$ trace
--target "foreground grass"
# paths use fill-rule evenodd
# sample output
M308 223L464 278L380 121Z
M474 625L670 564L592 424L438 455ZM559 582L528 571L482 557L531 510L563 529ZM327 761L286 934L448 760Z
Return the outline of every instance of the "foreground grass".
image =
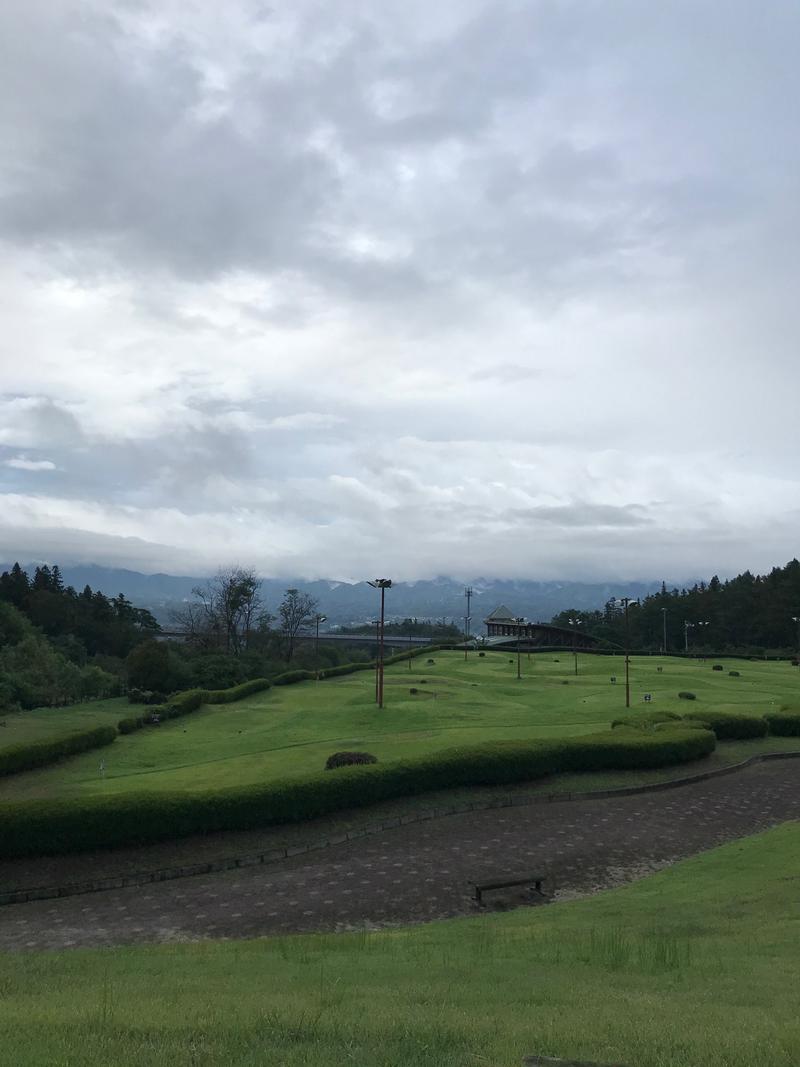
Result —
M20 1067L117 1065L199 1067L221 1064L320 1067L349 1063L377 1067L461 1067L465 1064L511 1067L531 1052L648 1067L792 1067L800 1061L800 1023L797 1012L800 948L797 885L800 880L800 824L786 826L712 851L638 883L582 901L383 932L0 957L0 1043L2 1062Z
M488 652L485 657L436 652L430 664L425 657L387 669L386 706L382 712L374 705L374 679L371 671L324 681L274 688L231 705L207 707L186 718L120 738L100 755L92 751L54 766L0 781L0 800L168 789L193 789L249 783L319 771L330 752L344 748L368 749L382 760L415 756L447 747L493 740L577 735L608 726L613 717L625 714L622 657L580 656L580 674L575 678L571 654L522 656L523 679L517 680L516 657ZM763 713L784 703L798 703L799 673L787 663L725 661L723 672L712 671L712 664L642 656L632 660L632 705L644 712L643 693L652 693L650 709L678 711L710 709ZM1 741L6 743L28 718L43 717L39 710L8 718ZM677 699L678 690L693 690L699 698L691 704ZM48 714L75 716L76 708ZM740 670L740 677L729 677L728 669Z

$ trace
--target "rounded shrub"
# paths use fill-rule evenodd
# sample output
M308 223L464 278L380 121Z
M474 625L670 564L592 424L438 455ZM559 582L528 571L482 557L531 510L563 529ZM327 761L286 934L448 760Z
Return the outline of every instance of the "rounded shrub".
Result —
M740 677L740 672L736 670L731 670L727 673L732 677Z
M680 691L678 694L678 698L686 700L695 700L697 695L692 692L686 691Z
M325 768L329 770L347 766L374 764L378 762L375 756L367 752L349 751L343 751L332 754L326 761Z
M486 657L485 656L485 652L481 651L478 654L480 658Z
M712 670L715 671L723 671L724 669L723 665L719 664L716 664L712 666Z
M415 695L419 693L419 689L415 687L411 687L408 692L412 695Z
M428 665L433 665L435 664L435 660L430 658L426 661L427 666Z

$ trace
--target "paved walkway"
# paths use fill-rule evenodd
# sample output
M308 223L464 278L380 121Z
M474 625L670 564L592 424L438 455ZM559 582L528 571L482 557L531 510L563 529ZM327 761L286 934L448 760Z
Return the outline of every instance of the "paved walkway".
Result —
M800 816L800 761L775 761L722 777L668 791L609 799L472 812L405 826L325 850L291 858L277 864L88 895L8 906L0 909L0 951L251 937L305 931L334 931L423 921L467 914L475 911L467 883L470 879L527 870L545 873L545 888L560 900L627 882L690 855ZM513 893L497 900L505 905L522 902L522 895Z

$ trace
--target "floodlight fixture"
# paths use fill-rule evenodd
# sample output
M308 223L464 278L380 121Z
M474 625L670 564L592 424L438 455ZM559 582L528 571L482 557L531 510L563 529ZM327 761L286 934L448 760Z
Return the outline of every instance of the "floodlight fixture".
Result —
M378 656L376 666L376 701L381 710L383 706L384 654L384 625L385 591L392 587L392 580L387 578L379 578L372 580L368 580L367 584L376 589L380 589L381 595L381 607L378 633L379 637Z

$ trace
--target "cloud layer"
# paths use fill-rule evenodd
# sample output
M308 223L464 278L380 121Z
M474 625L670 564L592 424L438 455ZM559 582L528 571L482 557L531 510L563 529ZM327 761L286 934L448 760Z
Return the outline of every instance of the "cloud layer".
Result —
M800 246L800 140L793 111L800 80L794 53L800 10L781 0L766 18L749 3L676 2L657 10L636 1L516 0L366 5L302 0L283 9L243 0L229 4L11 1L0 46L0 368L0 556L79 558L185 572L239 559L271 573L355 578L381 570L406 579L436 574L553 577L675 577L767 567L795 555L800 489L794 392Z

